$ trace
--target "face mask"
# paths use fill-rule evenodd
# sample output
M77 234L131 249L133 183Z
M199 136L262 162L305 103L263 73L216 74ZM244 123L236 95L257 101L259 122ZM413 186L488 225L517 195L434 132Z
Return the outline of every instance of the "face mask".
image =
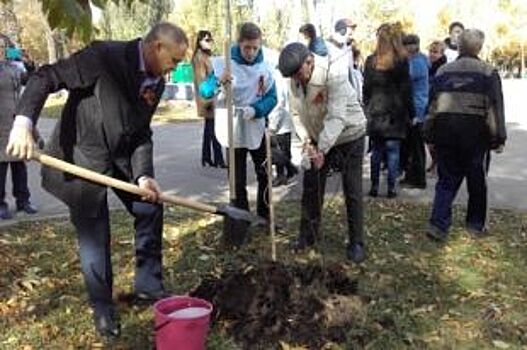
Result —
M341 33L337 32L335 32L334 39L340 44L346 44L348 39L346 35L342 35Z

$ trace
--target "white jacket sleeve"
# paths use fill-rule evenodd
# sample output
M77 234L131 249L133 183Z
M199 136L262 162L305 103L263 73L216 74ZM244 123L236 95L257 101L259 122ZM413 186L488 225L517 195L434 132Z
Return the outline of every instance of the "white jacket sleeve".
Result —
M332 148L341 134L345 127L351 124L352 117L352 113L361 112L361 108L357 98L355 90L351 86L348 75L347 66L343 60L339 60L332 63L329 67L327 84L328 92L327 102L328 106L328 113L324 120L323 127L318 137L318 149L325 154Z

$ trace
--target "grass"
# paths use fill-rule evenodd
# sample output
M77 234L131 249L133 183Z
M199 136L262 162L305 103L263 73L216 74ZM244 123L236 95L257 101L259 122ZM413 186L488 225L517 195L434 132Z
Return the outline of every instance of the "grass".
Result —
M153 118L154 122L172 123L202 120L198 117L194 104L188 101L161 101ZM47 99L46 103L41 113L42 116L47 118L58 119L62 112L67 96L66 92L59 95L54 95Z
M456 221L447 244L440 245L425 238L423 229L429 210L426 206L382 200L366 202L365 222L369 259L360 267L347 264L344 255L345 232L343 206L339 198L327 202L324 217L324 238L316 250L293 256L288 249L288 241L296 235L299 219L298 202L281 203L277 211L279 222L284 224L285 232L277 237L278 259L285 264L340 263L359 283L359 295L368 297L369 301L343 344L327 344L329 349L490 349L494 348L527 349L527 235L524 214L499 210L491 211L489 224L492 235L484 239L474 241L462 228L463 211L456 209ZM56 349L99 348L103 346L94 333L78 262L74 233L66 219L33 223L22 223L0 232L0 311L0 349ZM177 293L186 293L200 282L201 277L213 271L220 271L244 261L263 262L270 257L269 237L262 233L255 235L250 245L234 253L220 250L222 223L212 216L198 214L182 209L168 208L165 217L164 242L164 261L166 286ZM124 212L113 212L112 217L112 241L115 294L129 290L133 274L133 238L131 234L132 221ZM124 332L114 349L151 349L153 342L151 309L119 306ZM209 334L208 349L238 349L236 343L222 332L220 327L214 327ZM270 344L268 348L301 349L302 344L284 344Z

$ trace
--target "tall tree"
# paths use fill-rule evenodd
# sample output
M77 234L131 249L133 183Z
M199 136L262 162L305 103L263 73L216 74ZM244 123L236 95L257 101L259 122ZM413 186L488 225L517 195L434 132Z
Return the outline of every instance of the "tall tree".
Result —
M97 25L98 30L97 37L104 39L126 40L135 38L142 35L154 24L160 21L167 19L171 9L172 0L146 0L142 2L136 2L130 5L126 0L121 0L107 4L103 12L101 20Z
M136 2L142 2L147 0L58 0L38 0L42 5L45 14L51 29L64 29L67 35L71 37L75 35L85 41L89 41L92 37L93 31L92 18L93 14L91 5L104 9L109 2L123 2L129 5ZM0 0L1 4L12 5L17 0Z
M20 29L19 22L15 13L13 3L5 3L0 5L0 22L1 20L0 26L2 34L6 36L10 41L17 42L19 41L19 37Z

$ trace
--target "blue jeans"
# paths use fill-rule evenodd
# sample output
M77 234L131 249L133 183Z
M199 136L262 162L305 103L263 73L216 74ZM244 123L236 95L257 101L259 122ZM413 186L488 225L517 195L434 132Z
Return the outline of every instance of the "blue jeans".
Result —
M388 171L388 191L395 191L395 186L399 171L400 152L401 142L400 140L390 139L373 139L372 142L371 165L371 189L377 191L379 187L379 183L381 164L382 160L386 159Z
M467 227L478 231L482 230L485 226L487 207L487 196L486 173L487 161L488 153L486 149L476 149L469 152L457 149L453 147L436 147L436 155L438 167L438 180L436 186L432 213L430 220L430 224L444 233L447 233L452 223L452 204L456 196L462 182L466 177L468 197L468 205L466 217L466 223Z

